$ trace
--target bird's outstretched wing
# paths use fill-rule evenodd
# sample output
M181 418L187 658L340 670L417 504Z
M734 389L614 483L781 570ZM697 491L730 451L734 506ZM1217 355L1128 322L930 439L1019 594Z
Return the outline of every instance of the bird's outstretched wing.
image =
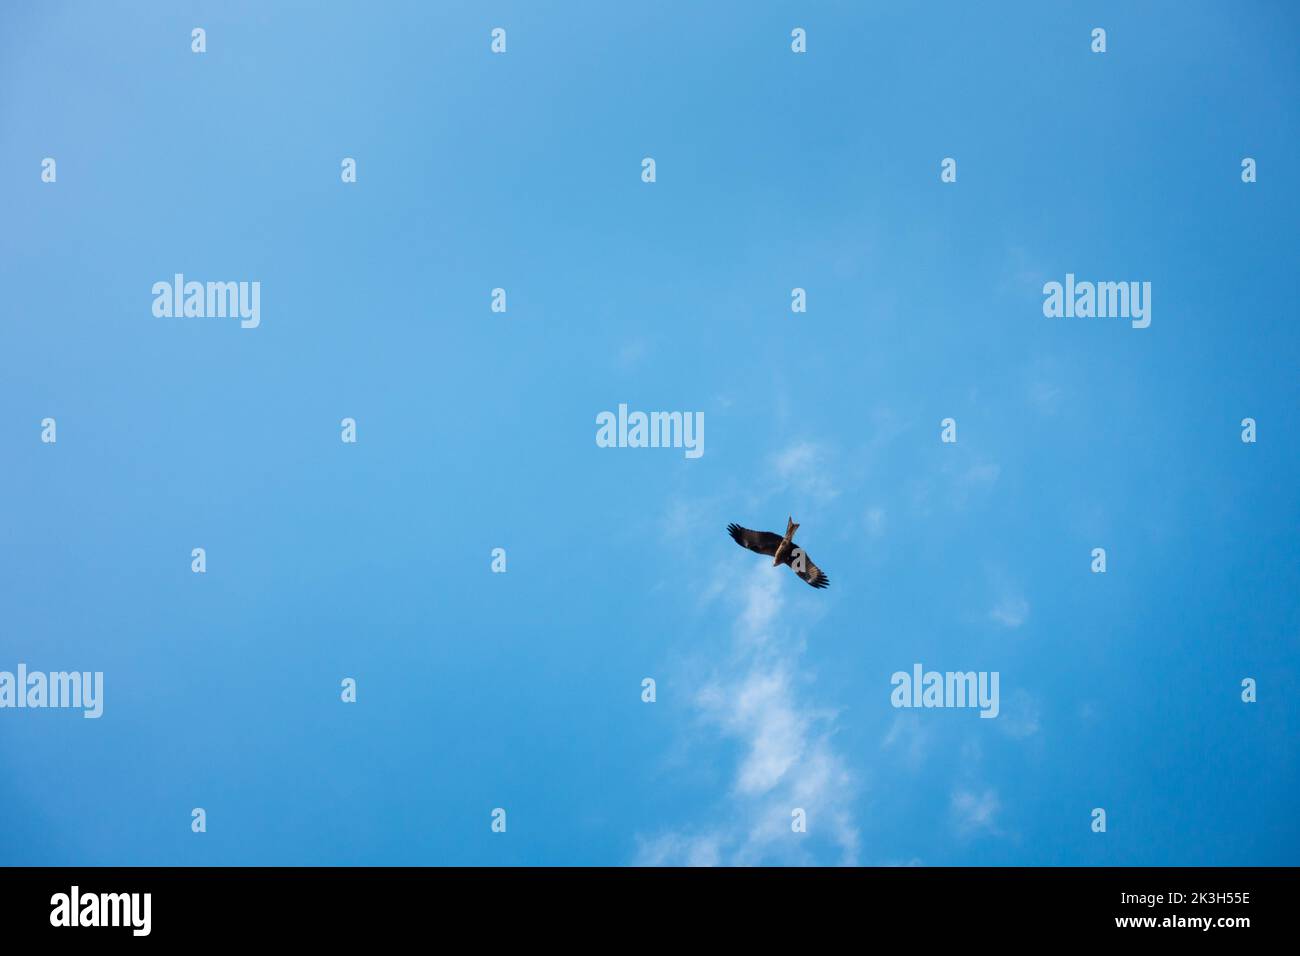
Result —
M797 575L814 588L825 588L829 586L829 579L825 574L807 555L802 549L792 542L792 546L789 552L782 555L781 563L791 566Z
M735 541L742 546L758 553L768 555L775 555L777 548L782 540L782 536L774 533L747 529L733 523L726 528Z

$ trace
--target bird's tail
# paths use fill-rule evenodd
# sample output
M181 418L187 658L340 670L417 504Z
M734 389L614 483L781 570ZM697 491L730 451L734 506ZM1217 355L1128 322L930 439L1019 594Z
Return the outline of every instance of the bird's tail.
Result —
M788 517L788 522L787 529L785 536L787 540L791 538L796 530L799 528L799 525L793 522L792 517Z

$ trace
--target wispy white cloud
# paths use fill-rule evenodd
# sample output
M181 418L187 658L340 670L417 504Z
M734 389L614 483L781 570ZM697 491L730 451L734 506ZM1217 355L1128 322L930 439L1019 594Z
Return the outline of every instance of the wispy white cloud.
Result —
M995 487L1001 475L1001 466L995 462L984 460L971 461L965 458L965 451L954 451L954 456L963 456L962 460L944 463L938 470L937 477L922 475L910 479L907 486L913 511L921 517L928 517L940 501L954 511L962 512L973 502L977 503L987 497Z
M1057 411L1063 391L1060 386L1044 381L1033 381L1028 387L1028 397L1031 405L1043 415L1052 415Z
M997 723L1001 730L1014 738L1021 739L1033 736L1039 732L1041 709L1037 700L1028 692L1022 688L1016 690L1003 704Z
M658 523L661 535L670 542L675 543L685 538L698 534L709 513L711 503L703 500L679 496L669 501Z
M649 348L644 340L636 339L622 344L616 354L616 363L621 370L627 371L641 364L649 352Z
M964 836L982 832L997 834L996 817L1001 807L996 790L989 788L980 793L964 789L957 790L952 794L951 809L956 827Z
M983 462L970 467L959 477L958 482L968 488L990 485L997 481L1000 475L1001 469L997 463Z
M949 475L951 485L949 493L949 499L953 507L959 511L965 509L972 499L979 501L991 491L997 483L1001 474L1001 467L997 463L988 461L977 461L965 467L945 467L944 471Z
M645 866L718 866L721 862L721 849L716 838L707 834L690 836L676 833L667 833L653 839L638 836L637 864Z
M792 444L775 455L771 463L780 488L793 490L808 503L819 504L826 503L838 496L839 491L831 479L828 464L830 453L828 449L814 442L803 441Z
M900 754L908 769L915 771L920 768L929 752L934 732L923 723L924 714L912 712L900 712L894 716L881 743L882 749L893 751Z
M794 705L789 678L780 666L772 668L756 668L730 684L715 683L705 687L699 694L698 703L730 735L742 741L748 749L739 768L735 788L740 795L761 795L770 791L803 755L810 719ZM755 616L755 609L746 609L746 617Z
M812 705L803 691L813 677L802 664L803 642L781 622L785 578L760 565L733 586L739 597L734 626L732 658L724 669L705 682L695 698L703 724L741 745L741 755L731 778L728 810L718 816L725 822L711 829L674 831L639 841L638 863L646 865L750 865L770 861L807 860L804 840L823 837L838 849L841 863L851 865L857 862L859 837L848 810L857 792L857 783L833 745L835 713ZM802 807L808 819L807 835L791 832L791 810Z
M1068 378L1057 360L1046 357L1040 357L1029 364L1024 371L1022 379L1028 406L1044 417L1053 416L1060 409L1066 394L1062 383Z
M1001 625L1010 628L1019 628L1027 619L1030 612L1030 606L1023 596L1016 595L1009 595L1001 598L988 614L992 620Z
M1041 290L1044 278L1049 272L1037 257L1032 257L1023 245L1013 244L1007 250L1007 254L998 283L998 288L1001 293L1014 295L1018 298L1035 298L1042 295Z

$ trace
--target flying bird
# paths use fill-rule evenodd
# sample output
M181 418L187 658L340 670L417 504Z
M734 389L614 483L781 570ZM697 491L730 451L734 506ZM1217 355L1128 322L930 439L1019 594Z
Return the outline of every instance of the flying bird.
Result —
M828 588L829 579L793 540L794 533L799 527L789 516L785 537L771 532L750 530L733 523L726 529L738 544L755 552L773 557L773 566L784 564L790 566L798 576L814 588Z

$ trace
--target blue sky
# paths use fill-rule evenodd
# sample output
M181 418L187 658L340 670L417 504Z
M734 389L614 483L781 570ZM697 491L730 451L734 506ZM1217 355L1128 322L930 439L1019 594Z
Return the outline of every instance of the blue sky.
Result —
M0 709L0 864L1297 864L1300 457L1296 452L1297 12L1286 4L794 4L55 4L7 5L0 14L0 496L0 669L103 671L104 715ZM999 672L1002 713L890 707L891 673L924 667ZM195 280L259 280L262 324L153 316L151 286L180 272ZM595 446L595 416L624 402L634 409L704 412L705 453ZM1152 322L1044 318L1042 286L1065 277L1152 283ZM731 543L726 524L782 531L787 514L833 586L818 592ZM357 159L358 182L340 182L341 158ZM958 160L957 183L940 183L942 158ZM792 28L807 29L808 53L790 52ZM1107 549L1107 573L1090 573L1092 548ZM496 26L508 30L505 56L488 50ZM508 313L488 309L494 287L507 289ZM344 416L358 421L357 443L339 441ZM790 312L793 287L807 289L808 312ZM808 833L790 832L792 808L807 811ZM1258 421L1257 443L1239 440L1244 416ZM1258 680L1258 703L1239 699L1244 677ZM207 53L190 52L194 26L207 29ZM57 419L57 444L40 442L44 417ZM944 417L958 421L958 442L939 441ZM342 678L357 680L357 703L340 702ZM190 572L193 547L206 548L207 573ZM1095 26L1108 30L1105 54L1088 49ZM191 833L192 808L207 810L207 833ZM1240 181L1245 156L1258 160L1258 182ZM41 182L42 158L57 159L57 182Z

